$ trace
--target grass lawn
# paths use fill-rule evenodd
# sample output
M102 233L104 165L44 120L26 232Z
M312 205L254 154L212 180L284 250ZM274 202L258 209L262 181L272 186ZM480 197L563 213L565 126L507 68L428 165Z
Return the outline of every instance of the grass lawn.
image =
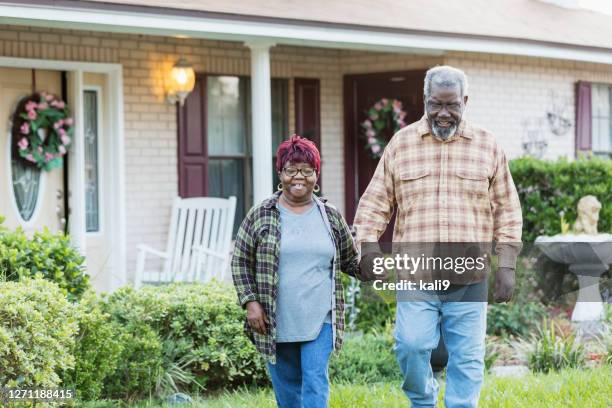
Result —
M600 368L567 370L560 373L529 375L519 378L502 378L487 375L480 399L480 407L510 408L523 407L535 408L540 407L612 407L612 366L605 366ZM334 408L369 407L408 407L408 401L397 384L383 383L365 385L343 384L332 384L330 407ZM214 397L196 399L194 406L216 408L271 408L276 407L272 389L230 391ZM153 408L166 406L162 403L149 401L138 403L137 408ZM440 393L440 406L445 407ZM98 407L102 405L91 405Z

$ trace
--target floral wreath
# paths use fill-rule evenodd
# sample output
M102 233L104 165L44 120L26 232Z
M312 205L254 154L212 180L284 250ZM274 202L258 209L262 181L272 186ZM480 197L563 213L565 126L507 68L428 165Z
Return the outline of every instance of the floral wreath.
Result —
M364 136L367 142L365 148L374 159L379 159L382 155L383 150L387 143L381 133L388 127L389 119L392 120L394 133L407 125L404 121L406 113L403 109L402 101L395 99L382 98L371 107L367 112L368 118L361 123Z
M41 92L32 94L22 99L14 116L13 136L16 141L16 147L19 157L45 171L49 171L62 165L62 158L68 151L74 131L74 120L69 115L69 111L64 101L47 92Z

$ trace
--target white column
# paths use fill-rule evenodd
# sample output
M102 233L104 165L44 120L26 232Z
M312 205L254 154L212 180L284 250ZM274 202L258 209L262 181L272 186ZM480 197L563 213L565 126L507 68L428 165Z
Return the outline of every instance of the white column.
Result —
M69 203L68 228L72 242L84 257L86 254L86 234L85 197L85 172L84 129L83 122L84 118L83 97L83 73L80 69L69 73L69 92L71 113L75 121L75 125L69 158L68 168L69 174L68 186L69 196Z
M254 204L257 204L272 194L273 181L272 174L272 128L271 95L270 60L269 49L275 44L268 42L249 42L244 44L251 49L251 96L252 118L253 174L253 188Z
M111 133L106 135L111 138L111 169L110 174L112 194L112 211L111 209L112 222L106 223L111 226L112 237L106 237L111 240L112 268L113 270L109 290L113 290L127 283L128 279L127 272L126 236L125 164L124 131L123 77L122 68L119 66L108 75L107 86L109 94L107 111L110 115Z

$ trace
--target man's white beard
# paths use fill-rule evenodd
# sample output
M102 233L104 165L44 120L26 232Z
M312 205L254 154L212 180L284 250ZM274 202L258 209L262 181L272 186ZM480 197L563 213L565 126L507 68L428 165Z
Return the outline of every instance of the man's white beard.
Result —
M458 127L456 123L447 128L445 128L438 126L435 120L430 120L431 124L432 131L434 135L444 140L446 140L455 135L456 132Z

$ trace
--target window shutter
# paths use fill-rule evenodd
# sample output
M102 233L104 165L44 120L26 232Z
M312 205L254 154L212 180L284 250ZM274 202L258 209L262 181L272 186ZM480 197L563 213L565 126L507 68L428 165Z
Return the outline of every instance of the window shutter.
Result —
M322 157L322 152L320 130L320 83L319 79L303 78L295 78L294 82L295 110L295 128L296 134L307 138L315 143ZM322 189L322 178L319 178L318 183Z
M182 198L199 197L206 196L207 192L208 153L206 139L206 77L198 77L194 88L185 101L184 106L178 108L178 160L179 194Z
M320 83L319 79L295 78L294 82L295 94L295 105L296 133L311 140L321 149L320 142Z
M579 81L576 85L576 154L580 151L590 151L592 148L592 112L591 85L589 82Z

